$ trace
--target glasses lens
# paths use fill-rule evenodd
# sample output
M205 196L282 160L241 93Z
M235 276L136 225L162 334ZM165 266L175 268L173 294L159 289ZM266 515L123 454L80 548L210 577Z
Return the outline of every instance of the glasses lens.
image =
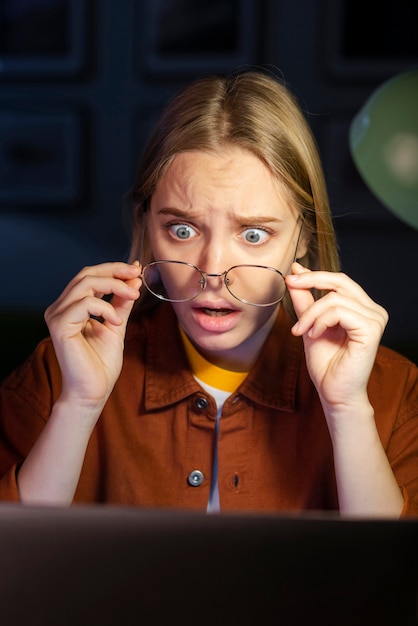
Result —
M227 287L232 295L242 302L256 306L268 306L276 304L282 300L286 291L285 281L281 273L277 269L262 266L246 265L240 265L230 269L226 275L226 281Z
M180 261L166 261L162 260L148 264L143 271L143 281L148 290L155 296L160 299L175 302L182 302L190 300L196 297L201 291L203 287L203 278L199 271L193 266Z
M185 262L160 260L148 264L143 270L143 282L148 290L159 299L174 302L183 302L191 300L198 296L204 287L204 278L196 267ZM230 293L241 302L256 306L270 306L276 304L282 300L286 291L285 281L281 273L276 269L262 266L246 265L238 265L227 271L225 278L225 283Z

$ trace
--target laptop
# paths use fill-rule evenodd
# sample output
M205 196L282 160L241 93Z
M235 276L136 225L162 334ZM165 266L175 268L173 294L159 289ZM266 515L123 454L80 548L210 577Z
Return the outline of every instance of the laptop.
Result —
M4 502L0 507L0 623L4 626L114 626L178 624L182 626L258 626L269 625L300 626L417 626L418 536L418 519L388 520L351 520L321 513L281 514L226 513L214 515L187 511L157 510L101 505L76 505L68 509L25 506Z

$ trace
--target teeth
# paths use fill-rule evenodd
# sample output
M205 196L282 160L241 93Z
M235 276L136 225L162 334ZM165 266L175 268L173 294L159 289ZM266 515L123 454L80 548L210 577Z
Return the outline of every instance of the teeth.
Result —
M226 315L231 312L230 311L229 309L215 309L203 308L202 310L207 314L213 316L221 316Z

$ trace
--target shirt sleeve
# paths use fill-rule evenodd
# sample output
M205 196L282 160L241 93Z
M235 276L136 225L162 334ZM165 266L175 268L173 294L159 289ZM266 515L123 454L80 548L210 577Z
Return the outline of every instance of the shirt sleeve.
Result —
M414 364L398 354L387 349L380 351L370 383L370 399L375 411L375 418L380 437L388 459L404 498L404 505L401 517L418 516L418 369Z
M19 501L17 482L18 469L33 447L50 415L52 407L59 394L61 385L60 372L51 341L47 339L40 343L29 359L8 376L3 382L0 389L0 501Z

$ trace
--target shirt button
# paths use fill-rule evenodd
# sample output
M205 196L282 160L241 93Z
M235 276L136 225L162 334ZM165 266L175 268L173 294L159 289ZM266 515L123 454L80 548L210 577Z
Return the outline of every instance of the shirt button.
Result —
M188 481L191 486L197 487L201 485L204 479L204 474L199 470L194 470L189 474L188 479Z
M195 401L195 407L199 410L201 411L208 408L209 403L207 399L204 397L197 397Z

